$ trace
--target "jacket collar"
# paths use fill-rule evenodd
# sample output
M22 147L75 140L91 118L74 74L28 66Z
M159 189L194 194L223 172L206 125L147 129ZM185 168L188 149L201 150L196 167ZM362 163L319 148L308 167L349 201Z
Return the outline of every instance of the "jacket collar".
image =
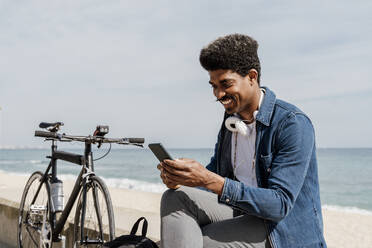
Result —
M274 110L275 100L276 102L276 97L275 93L268 88L266 87L262 87L265 91L265 95L261 105L258 113L256 117L256 121L258 121L262 123L262 124L266 126L270 126L270 121Z

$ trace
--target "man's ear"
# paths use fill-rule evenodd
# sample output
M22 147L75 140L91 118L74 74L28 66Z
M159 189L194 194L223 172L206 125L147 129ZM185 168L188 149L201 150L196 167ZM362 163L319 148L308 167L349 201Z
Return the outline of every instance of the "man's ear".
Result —
M255 81L258 82L257 79L258 81L258 73L256 69L250 69L250 71L248 73L249 78L252 83Z

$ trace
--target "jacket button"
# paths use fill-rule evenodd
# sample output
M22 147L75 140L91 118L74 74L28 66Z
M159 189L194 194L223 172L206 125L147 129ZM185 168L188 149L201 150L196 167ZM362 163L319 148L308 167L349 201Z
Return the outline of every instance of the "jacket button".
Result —
M267 171L269 174L271 172L271 168L268 168Z
M228 199L224 200L228 203L230 202L230 199L226 198Z

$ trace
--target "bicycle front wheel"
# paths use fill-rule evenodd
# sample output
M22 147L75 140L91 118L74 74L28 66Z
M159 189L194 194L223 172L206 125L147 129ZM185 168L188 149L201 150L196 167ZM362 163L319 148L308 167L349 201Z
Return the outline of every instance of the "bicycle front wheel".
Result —
M83 204L84 190L81 192L76 210L74 221L74 239L73 241L74 247L102 247L102 244L107 241L113 240L115 236L115 229L114 216L112 204L108 189L103 180L96 176L92 176L88 180L86 187L85 214L84 223L82 226L82 213L84 208Z
M33 173L28 180L24 189L20 205L19 214L19 220L17 233L18 247L21 248L37 248L41 247L46 248L51 248L52 244L52 229L50 223L50 198L49 194L50 190L48 182L44 182L40 188L40 180L43 176L43 173L38 171ZM36 199L32 204L32 202L36 195Z

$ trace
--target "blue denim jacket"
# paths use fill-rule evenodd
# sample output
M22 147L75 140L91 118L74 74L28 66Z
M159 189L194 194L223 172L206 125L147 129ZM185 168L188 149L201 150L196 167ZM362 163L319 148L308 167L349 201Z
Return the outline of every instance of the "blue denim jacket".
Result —
M256 125L257 131L255 151L256 176L258 187L247 186L240 182L235 180L231 163L231 132L226 129L223 124L219 133L214 155L206 168L226 178L222 194L218 201L248 214L260 217L265 220L271 246L275 248L308 247L327 247L323 235L323 227L318 178L314 130L311 122L307 116L295 106L276 98L275 94L266 87L266 93L256 118Z

